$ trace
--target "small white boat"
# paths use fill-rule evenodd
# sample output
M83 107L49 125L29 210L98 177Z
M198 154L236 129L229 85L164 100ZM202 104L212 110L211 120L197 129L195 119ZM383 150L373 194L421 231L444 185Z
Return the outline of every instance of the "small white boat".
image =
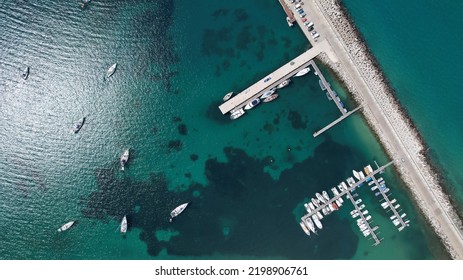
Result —
M126 233L127 231L127 220L126 216L124 216L121 222L120 227L120 232L122 233Z
M369 174L373 173L373 169L372 169L371 165L368 165L364 167L365 174L369 175Z
M108 78L113 75L116 69L117 65L117 63L116 63L112 65L111 66L108 70L107 73L107 78Z
M263 102L268 103L266 102L270 102L276 99L276 97L277 99L279 95L275 93L276 94L273 94L270 96L264 99Z
M273 88L265 92L264 93L260 98L261 99L265 99L269 97L274 93L275 93L276 89L277 88Z
M318 200L317 200L313 198L311 198L311 201L315 207L319 207L319 203Z
M323 227L322 224L319 220L319 219L314 216L312 217L313 219L313 221L316 226L320 229L324 228Z
M351 177L347 178L346 180L350 187L351 185L351 187L355 184L355 180Z
M294 75L294 77L299 77L305 75L310 72L310 67L306 67L308 68L305 68L301 70Z
M323 219L323 215L319 212L317 212L316 215L317 216L319 220Z
M321 89L324 91L326 90L326 85L320 80L319 79L319 84Z
M230 119L233 120L234 120L240 117L245 114L245 112L242 108L238 110L233 112L232 114L231 112Z
M84 117L80 119L74 126L71 130L71 132L75 134L79 132L83 125L86 119L86 117Z
M312 211L316 209L315 208L312 202L309 202L308 205L309 207Z
M305 220L306 224L310 230L311 231L314 233L316 233L315 227L313 222L311 218L309 217Z
M360 176L359 172L358 172L355 170L353 170L353 174L356 179L359 180L360 180Z
M286 16L286 20L287 22L289 27L292 27L293 25L293 24L288 16L287 18Z
M23 79L26 80L28 78L30 70L31 69L27 66L23 72L22 75Z
M277 86L277 90L278 89L288 86L291 81L292 80L288 79L284 81Z
M58 232L62 232L67 230L76 222L74 221L69 221L69 222L61 226L58 230Z
M180 214L185 210L189 203L186 203L182 204L178 206L173 210L172 211L170 214L171 218L170 220L171 222L173 218L174 218Z
M324 198L328 201L330 200L330 198L327 192L325 191L323 191L322 194Z
M230 99L234 92L230 92L228 93L223 97L223 101L226 101Z
M310 236L310 232L309 230L304 223L304 222L301 221L300 224L301 227L305 233L309 236Z
M337 195L338 197L339 193L337 189L333 187L332 189L331 187L331 190L336 197Z
M319 193L317 193L315 194L318 200L322 203L326 203L325 198Z
M127 151L126 149L122 155L121 154L120 160L121 170L124 171L125 169L125 165L127 164L129 157L129 149L127 149Z
M244 108L245 110L249 110L253 108L259 104L260 104L260 100L261 99L257 98L253 100L247 104Z

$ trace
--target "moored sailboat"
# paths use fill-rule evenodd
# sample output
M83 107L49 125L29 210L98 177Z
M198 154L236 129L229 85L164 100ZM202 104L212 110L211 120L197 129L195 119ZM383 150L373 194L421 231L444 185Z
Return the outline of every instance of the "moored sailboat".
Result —
M170 214L171 218L170 219L170 221L174 220L172 219L176 217L179 215L185 210L189 203L185 203L183 204L182 204L178 206L173 210L172 211Z
M128 225L126 216L124 216L121 222L120 227L120 232L122 233L126 233L127 231L127 225Z
M62 232L67 230L74 225L75 221L69 221L69 222L61 226L58 230L58 232Z

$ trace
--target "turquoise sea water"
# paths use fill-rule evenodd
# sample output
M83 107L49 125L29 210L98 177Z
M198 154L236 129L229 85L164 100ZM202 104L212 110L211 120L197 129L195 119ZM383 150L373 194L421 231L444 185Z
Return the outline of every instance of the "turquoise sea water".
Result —
M462 82L463 68L463 39L461 35L461 15L463 11L463 3L459 1L401 1L397 0L382 2L344 0L345 4L357 25L390 81L400 101L404 105L429 147L428 154L443 176L443 181L447 190L456 204L460 207L459 213L463 215L463 178L461 170L463 169L463 147L461 143L463 139L463 115L461 111L463 96L459 90Z
M78 2L52 1L20 2L7 0L0 3L0 39L2 46L0 60L1 111L0 210L0 258L5 259L431 259L448 257L436 237L423 220L391 167L385 174L388 185L412 222L410 227L399 234L368 188L360 189L359 193L382 233L383 243L376 247L359 232L349 213L353 207L346 204L338 213L328 216L319 235L309 238L301 231L298 220L303 213L302 204L316 192L330 188L351 175L351 171L374 161L383 164L389 161L359 115L354 115L316 140L311 133L339 116L337 110L320 89L317 77L312 74L294 80L290 86L281 91L277 101L257 107L235 122L221 115L217 107L223 95L231 90L239 92L310 47L298 28L288 29L281 7L276 1L201 1L94 1L83 11ZM173 223L169 223L169 211L186 200L192 203ZM125 148L131 148L131 158L125 172L119 171L118 159ZM70 126L82 116L88 116L85 125L77 135L69 133ZM324 68L325 73L349 108L353 108L346 94ZM118 231L119 222L125 214L129 219L129 232L123 237ZM57 233L56 228L72 219L79 221L68 232ZM117 61L119 67L110 79L104 77L109 66ZM26 82L19 75L27 64L32 69Z

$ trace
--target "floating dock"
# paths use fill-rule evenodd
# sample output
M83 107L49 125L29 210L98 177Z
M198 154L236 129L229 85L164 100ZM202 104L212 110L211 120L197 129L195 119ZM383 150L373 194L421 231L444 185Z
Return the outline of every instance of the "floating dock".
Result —
M301 222L308 224L313 220L320 224L317 228L322 229L321 220L324 216L328 215L342 206L343 197L346 196L351 202L355 209L351 211L352 218L357 218L357 225L365 237L369 237L374 240L374 246L379 245L382 239L378 235L379 226L371 226L371 216L360 198L355 201L354 197L359 195L357 193L353 194L357 188L367 184L374 190L378 189L383 198L382 208L394 212L390 219L396 226L400 225L399 232L409 225L409 221L404 220L405 214L400 215L397 209L401 206L398 204L394 205L396 199L390 200L387 194L389 190L385 188L385 184L383 179L377 180L375 175L383 173L384 169L391 165L392 161L385 165L373 170L370 165L364 168L366 175L361 171L353 171L354 175L358 181L356 181L351 177L346 180L347 184L343 181L336 187L332 188L333 197L329 197L326 191L322 191L323 195L316 193L316 198L312 198L310 202L305 204L306 209L308 213L301 218Z

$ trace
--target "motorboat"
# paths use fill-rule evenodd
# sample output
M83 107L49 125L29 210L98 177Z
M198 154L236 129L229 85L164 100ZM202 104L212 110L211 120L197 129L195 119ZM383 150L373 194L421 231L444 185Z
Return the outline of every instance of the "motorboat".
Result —
M306 225L304 224L305 223L301 221L300 224L301 227L305 233L309 236L310 236L310 232Z
M305 75L310 72L310 67L306 67L308 68L305 68L301 70L294 75L294 77L299 77Z
M309 202L308 205L309 207L312 211L316 209L315 208L312 202Z
M127 231L127 220L126 216L124 216L121 222L120 227L120 232L122 233L126 233Z
M259 104L260 104L260 100L261 99L257 98L253 100L247 104L244 108L245 110L249 110L253 108Z
M230 92L228 93L223 97L223 101L226 101L230 99L234 92Z
M183 204L182 204L178 206L173 210L171 211L170 216L171 216L170 221L173 221L171 220L179 215L185 210L189 203L185 203Z
M58 230L58 232L62 232L67 230L74 225L75 221L70 221L60 227Z
M338 190L337 189L333 187L332 189L331 187L331 190L334 195L334 196L338 196L339 194Z
M287 18L286 16L286 20L287 22L289 27L292 27L293 25L293 24L288 16Z
M278 89L288 86L291 81L292 80L288 79L284 81L277 86L277 90Z
M22 74L23 79L26 80L28 77L30 72L30 68L27 66L24 70Z
M373 171L373 170L371 166L372 165L368 165L364 167L365 174L368 175L374 172Z
M316 233L315 227L313 222L311 218L309 217L303 221L307 222L306 223L306 224L310 230L314 233Z
M317 193L315 194L318 200L323 203L326 203L326 201L324 197L319 193Z
M316 215L317 216L319 220L323 219L323 215L319 212L317 212Z
M319 219L314 216L312 217L313 219L314 224L318 227L317 228L321 229L323 228L322 224L319 220Z
M310 215L311 211L311 210L307 202L306 204L305 202L304 206L306 210Z
M360 176L359 172L358 172L355 170L353 170L353 174L356 179L359 180L360 180Z
M261 99L265 99L269 97L273 94L275 93L276 89L274 88L271 89L265 92L264 93L260 98Z
M263 102L268 103L266 102L270 102L276 99L276 97L277 99L279 95L275 93L276 94L273 94L270 96L264 99Z
M351 185L351 187L355 184L355 180L351 177L347 178L346 180L350 187Z
M75 134L79 132L83 125L86 119L86 117L81 118L78 122L76 122L74 126L71 130L71 132Z
M117 64L118 63L113 63L115 64L111 65L107 72L107 78L108 78L113 75L116 70Z
M127 164L129 157L129 149L128 149L124 151L120 158L120 160L121 170L124 171L125 169L125 165Z
M238 110L233 112L232 114L231 112L230 119L233 120L234 120L240 117L245 114L245 112L242 108Z
M311 201L315 207L319 207L319 203L316 199L312 198Z
M358 173L360 177L360 181L361 180L365 179L365 176L363 172L361 171L358 172Z
M323 191L322 194L324 198L328 201L330 200L330 198L327 192L325 191Z
M362 202L362 199L359 199L355 201L355 204L358 204Z
M321 89L324 91L326 90L326 85L320 80L319 79L319 84Z

